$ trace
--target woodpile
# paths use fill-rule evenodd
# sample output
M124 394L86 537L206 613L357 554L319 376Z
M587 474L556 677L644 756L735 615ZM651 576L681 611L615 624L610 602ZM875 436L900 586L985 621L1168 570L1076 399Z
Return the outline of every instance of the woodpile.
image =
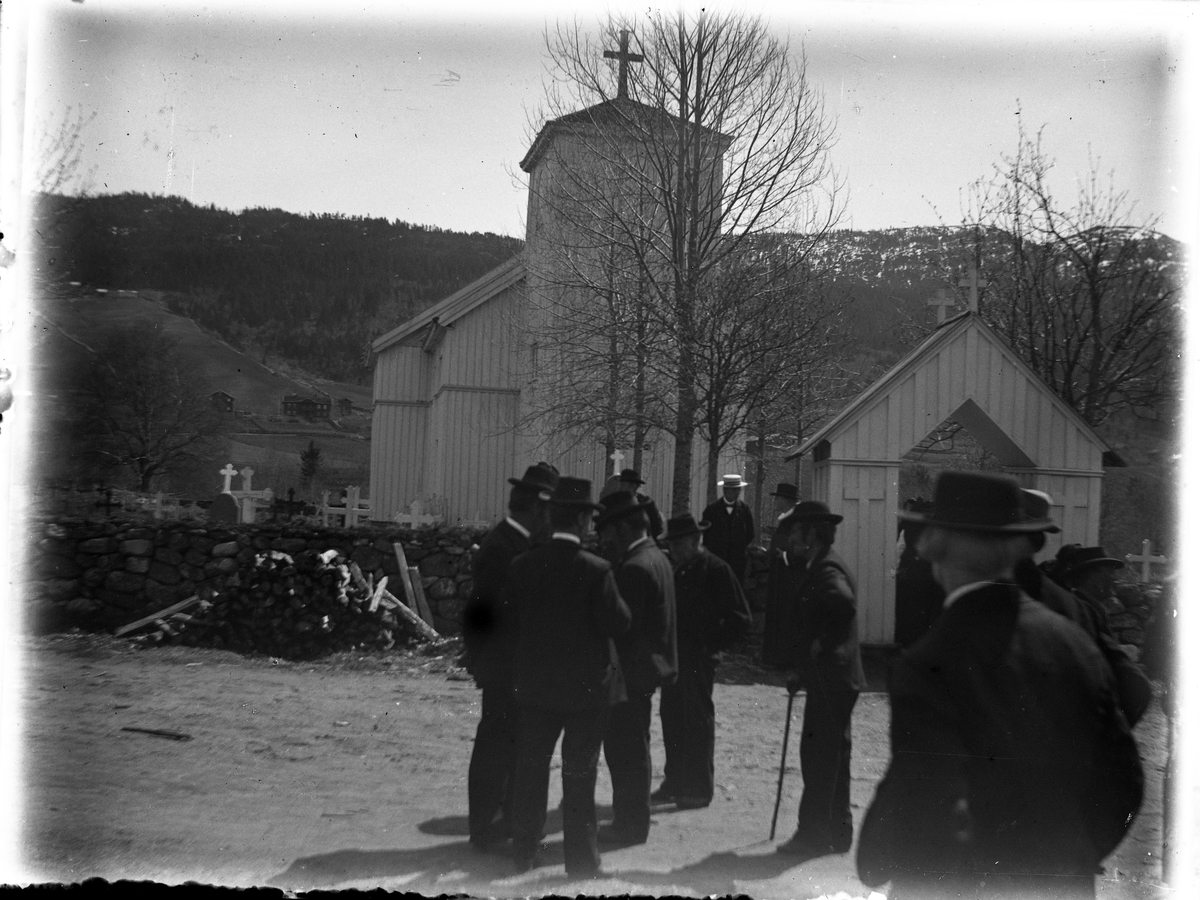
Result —
M438 634L386 590L383 578L378 586L363 578L358 566L333 549L322 553L307 550L293 556L277 550L259 553L233 583L201 605L200 610L181 623L174 615L158 620L160 637L189 645L219 648L247 654L263 654L286 659L310 659L330 653L354 649L388 650L409 635L436 641Z

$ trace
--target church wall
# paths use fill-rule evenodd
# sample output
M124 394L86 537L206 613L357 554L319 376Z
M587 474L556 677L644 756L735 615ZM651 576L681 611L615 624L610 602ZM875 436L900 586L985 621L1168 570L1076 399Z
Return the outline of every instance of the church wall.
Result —
M377 404L373 418L371 450L371 497L374 519L378 521L390 521L396 513L404 510L409 502L421 493L422 460L424 456L427 433L426 425L429 409L424 405Z
M438 398L440 427L439 480L434 492L437 496L432 510L444 515L446 524L482 521L493 522L504 514L510 486L506 479L519 476L525 467L516 461L518 440L514 426L520 397L517 391L446 389Z
M517 287L510 287L454 322L437 350L440 367L435 391L450 386L473 386L508 389L518 385L512 354L515 340L514 316L518 308L516 301L522 290Z

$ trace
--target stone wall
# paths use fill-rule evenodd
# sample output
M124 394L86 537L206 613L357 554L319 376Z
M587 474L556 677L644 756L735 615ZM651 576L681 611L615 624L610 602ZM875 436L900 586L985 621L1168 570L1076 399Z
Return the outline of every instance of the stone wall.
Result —
M219 592L262 551L277 550L291 554L336 549L376 581L387 575L391 592L404 599L393 542L402 543L409 566L418 566L437 630L445 635L460 632L462 612L473 588L470 572L471 548L483 535L483 530L458 528L413 530L399 527L329 528L307 524L203 525L191 523L116 518L99 522L71 519L31 521L26 564L21 580L27 627L40 631L57 631L76 626L88 630L111 630L199 593L203 596Z

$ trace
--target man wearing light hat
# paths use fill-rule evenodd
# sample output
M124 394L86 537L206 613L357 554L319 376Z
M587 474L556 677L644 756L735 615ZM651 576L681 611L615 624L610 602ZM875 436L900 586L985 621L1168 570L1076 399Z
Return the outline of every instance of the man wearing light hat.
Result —
M729 564L740 581L744 581L748 548L755 540L756 532L751 509L740 497L745 483L738 474L727 474L718 483L724 496L705 507L701 520L710 526L703 539L708 550Z
M1053 527L1050 518L1029 516L1015 478L987 473L946 471L938 477L932 510L900 514L923 525L917 548L946 594L943 610L926 635L900 655L889 677L892 759L863 822L856 864L861 881L874 888L891 880L895 897L946 898L1094 898L1096 872L1124 836L1142 801L1143 777L1137 746L1119 709L1112 672L1090 638L1081 629L1026 595L1014 581L1014 565L1029 554L1028 536Z

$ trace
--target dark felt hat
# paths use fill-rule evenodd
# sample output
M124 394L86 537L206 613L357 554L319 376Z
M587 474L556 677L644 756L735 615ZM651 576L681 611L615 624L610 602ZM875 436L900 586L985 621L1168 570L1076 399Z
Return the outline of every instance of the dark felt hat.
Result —
M640 474L637 470L630 468L626 468L619 473L618 480L621 482L631 483L639 485L645 484L644 480L641 479Z
M1046 493L1031 489L1022 488L1021 492L1026 515L1030 518L1037 520L1050 518L1050 511L1053 499ZM1049 533L1058 533L1061 529L1056 525L1052 524L1043 530Z
M697 522L693 515L689 512L668 519L664 539L668 541L673 539L703 532L711 526L706 522Z
M512 485L536 492L541 500L549 500L559 481L557 471L547 463L538 463L528 468L521 479L512 478L508 479Z
M627 491L617 491L602 498L600 502L600 511L595 520L595 526L597 530L601 529L626 516L639 512L647 512L645 504L641 502L631 493Z
M794 503L799 500L799 492L796 485L788 483L779 483L776 489L771 496L784 498Z
M1033 518L1027 512L1019 484L1013 477L989 473L949 470L940 474L936 483L932 508L925 512L905 511L897 515L901 521L955 530L998 535L1025 534L1047 531L1055 526L1048 516Z
M809 500L798 503L787 515L778 520L778 528L789 529L797 524L819 522L839 523L843 520L843 516L831 512L826 504L820 501Z
M1061 547L1055 559L1057 571L1068 577L1076 574L1090 567L1099 566L1110 567L1116 569L1125 568L1125 562L1108 556L1103 547L1086 547L1076 544L1072 544Z
M599 510L603 508L600 504L591 501L591 484L590 480L568 476L558 478L557 485L550 498L551 505L566 508Z

